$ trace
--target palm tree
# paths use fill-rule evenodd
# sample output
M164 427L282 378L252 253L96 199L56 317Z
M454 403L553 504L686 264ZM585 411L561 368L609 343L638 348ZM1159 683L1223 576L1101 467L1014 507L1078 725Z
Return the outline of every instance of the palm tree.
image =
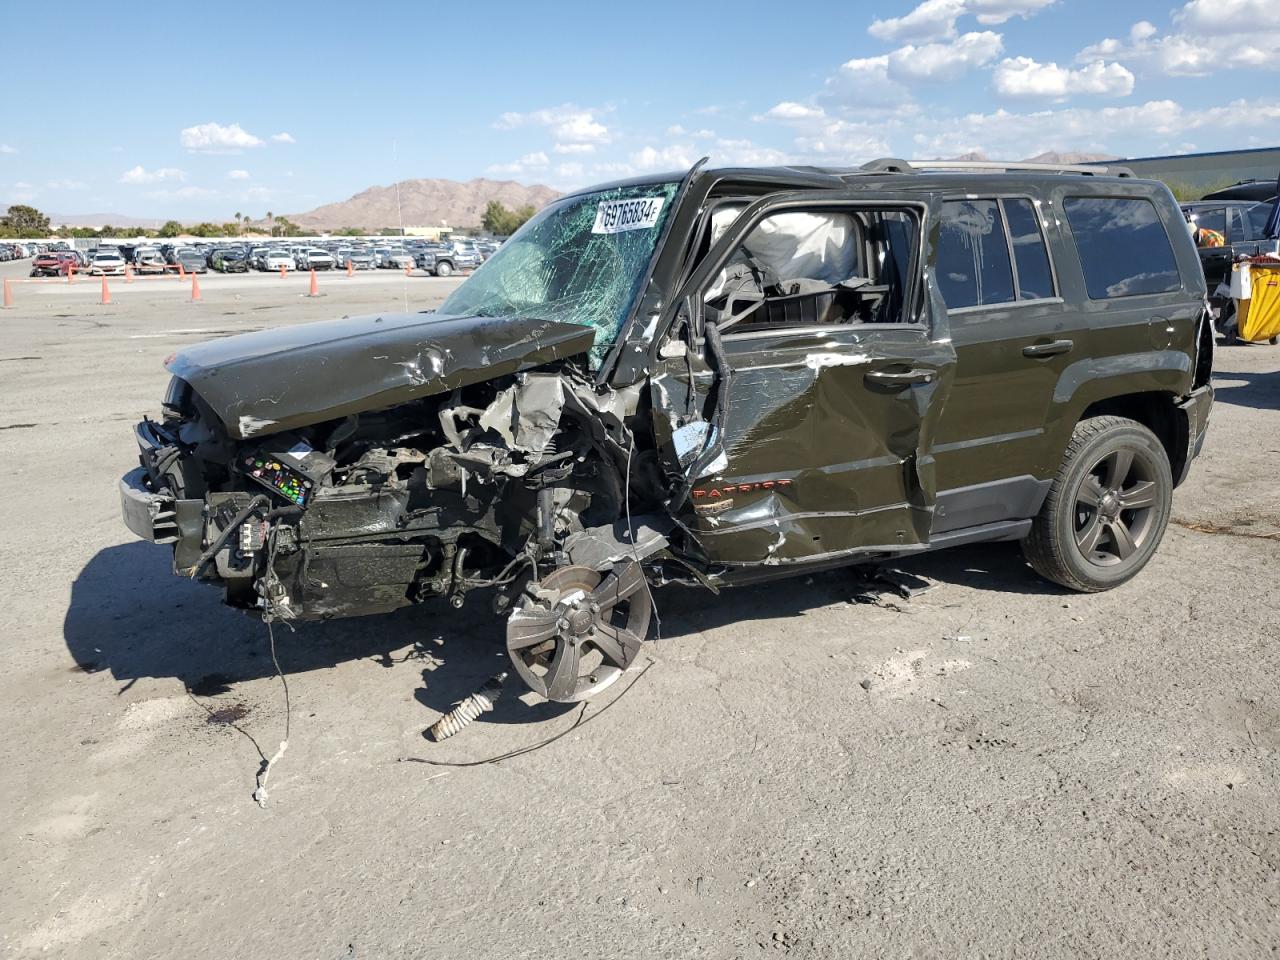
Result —
M242 215L239 211L234 214L235 219L240 226L240 231L243 235L243 228Z
M271 211L267 211L265 216L268 222L270 236L274 237L274 216Z

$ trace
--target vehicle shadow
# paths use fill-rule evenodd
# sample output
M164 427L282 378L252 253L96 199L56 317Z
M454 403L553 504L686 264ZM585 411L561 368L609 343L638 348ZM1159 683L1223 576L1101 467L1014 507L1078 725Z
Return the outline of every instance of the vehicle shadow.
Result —
M207 705L217 706L216 698L231 694L237 684L274 675L266 625L254 616L222 605L220 589L173 576L168 551L140 541L104 548L76 576L63 626L64 640L78 670L90 672L110 671L123 693L141 678L175 678ZM343 662L366 659L390 669L404 663L420 664L421 687L414 692L418 702L441 714L507 667L502 619L492 613L488 595L475 594L463 612L429 604L380 616L274 625L277 654L282 671L290 675L334 667ZM532 709L518 699L525 687L512 676L496 710L482 718L489 723L533 723L564 713L573 705L541 703Z
M91 559L74 581L63 627L64 639L77 669L87 672L110 671L123 693L141 678L176 678L194 696L215 707L219 697L231 695L237 684L274 675L266 626L254 616L223 606L219 589L173 576L168 552L140 541L106 548ZM510 670L504 643L504 619L493 613L488 595L477 592L460 613L442 605L425 605L372 617L275 625L274 632L280 668L289 675L330 668L363 658L387 668L413 662L422 680L413 697L434 714L443 714L497 673ZM784 621L802 616L809 609L851 599L865 584L855 569L843 568L747 588L728 588L717 596L700 589L671 586L654 591L662 638L674 639L747 620ZM1060 595L1065 591L1041 580L1023 562L1015 544L988 544L950 550L894 562L889 566L945 583L1010 593ZM522 724L536 723L565 714L576 706L538 700L512 673L494 710L477 722ZM900 602L886 586L885 599ZM424 716L424 727L437 718Z
M743 587L727 587L717 596L699 589L670 586L655 592L655 600L661 619L661 636L671 639L749 620L784 620L802 616L811 609L844 601L853 603L855 595L867 588L866 578L874 568L850 566ZM1024 560L1017 542L1000 542L959 547L886 562L882 566L945 584L968 587L981 591L1052 597L1066 596L1071 592L1038 576ZM888 584L875 583L884 600L902 605L912 602L899 597Z
M1214 393L1216 401L1255 409L1268 410L1280 409L1280 374L1274 373L1238 372L1215 369L1213 375L1214 381L1238 381L1240 382L1220 385L1216 383Z

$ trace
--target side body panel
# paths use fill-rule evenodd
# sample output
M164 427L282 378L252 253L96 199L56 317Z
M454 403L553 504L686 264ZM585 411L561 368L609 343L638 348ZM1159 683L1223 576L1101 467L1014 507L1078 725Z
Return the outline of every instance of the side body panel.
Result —
M927 544L933 520L934 470L929 451L940 398L948 387L954 359L948 345L931 342L924 331L904 325L900 328L811 330L725 339L725 346L734 371L725 431L726 466L718 475L695 484L685 521L694 530L712 562L724 563L777 563L817 559L852 550L894 550ZM910 369L934 371L929 383L880 387L868 384L868 373Z
M723 419L723 457L713 474L692 478L690 496L677 514L701 549L703 562L732 567L819 562L860 552L894 552L927 548L933 520L937 478L932 452L937 419L954 372L954 352L946 335L942 302L920 272L924 254L917 250L908 308L901 323L800 324L724 334L723 343L731 378ZM927 237L930 219L919 199L861 194L854 199L831 192L821 196L792 194L757 202L740 217L693 273L679 296L695 326L701 321L701 293L707 281L756 222L773 212L806 207L914 208ZM700 358L658 361L654 381L655 430L669 470L681 470L681 457L668 440L679 427L701 417L714 377ZM689 401L689 383L696 383L698 400Z
M1198 328L1206 308L1206 287L1197 252L1178 207L1167 190L1136 192L1106 184L1066 182L1052 190L1047 207L1052 212L1057 230L1051 243L1065 297L1078 306L1090 331L1088 355L1073 357L1057 382L1052 399L1051 429L1058 450L1064 449L1074 427L1091 403L1136 394L1162 394L1171 404L1193 392ZM1178 289L1164 293L1090 300L1074 237L1062 205L1066 198L1085 196L1141 196L1153 200L1172 247L1182 283Z

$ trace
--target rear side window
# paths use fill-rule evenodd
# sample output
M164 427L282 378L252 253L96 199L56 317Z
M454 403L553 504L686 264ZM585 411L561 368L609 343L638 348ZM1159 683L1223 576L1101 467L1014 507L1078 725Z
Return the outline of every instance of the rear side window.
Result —
M1079 253L1089 297L1095 300L1170 292L1180 289L1181 279L1170 241L1153 203L1140 198L1070 197L1064 200L1064 208Z
M998 202L992 199L946 201L942 206L941 227L935 263L935 275L948 309L1010 302L1015 299L1013 272L1003 220Z

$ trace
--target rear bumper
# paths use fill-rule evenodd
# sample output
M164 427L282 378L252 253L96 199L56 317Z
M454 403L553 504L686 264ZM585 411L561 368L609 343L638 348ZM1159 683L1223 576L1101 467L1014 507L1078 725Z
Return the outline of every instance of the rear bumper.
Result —
M1175 485L1181 484L1188 474L1192 462L1201 452L1208 427L1208 423L1214 399L1214 392L1211 385L1206 385L1195 390L1177 405L1184 418L1187 447L1185 456L1175 478Z

